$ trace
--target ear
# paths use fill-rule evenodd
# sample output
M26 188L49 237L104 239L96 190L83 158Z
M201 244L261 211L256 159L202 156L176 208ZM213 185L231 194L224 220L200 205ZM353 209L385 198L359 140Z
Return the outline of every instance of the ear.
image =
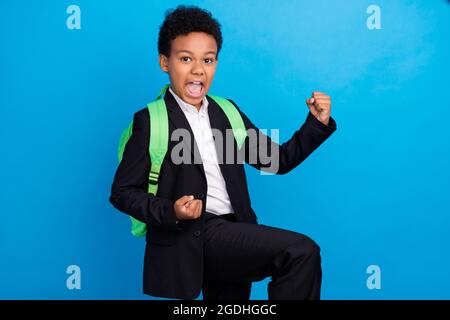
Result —
M159 54L159 62L161 70L162 70L167 73L168 71L168 59L165 55L161 54Z

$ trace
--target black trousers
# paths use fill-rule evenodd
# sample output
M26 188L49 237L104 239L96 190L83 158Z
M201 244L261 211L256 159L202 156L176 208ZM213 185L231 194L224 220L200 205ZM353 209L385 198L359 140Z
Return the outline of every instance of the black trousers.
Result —
M296 232L268 226L237 222L233 214L219 216L205 211L205 262L204 281L202 291L204 300L249 300L252 282L259 281L271 276L271 280L268 285L268 300L320 299L320 295L322 276L320 248L314 241L305 235Z

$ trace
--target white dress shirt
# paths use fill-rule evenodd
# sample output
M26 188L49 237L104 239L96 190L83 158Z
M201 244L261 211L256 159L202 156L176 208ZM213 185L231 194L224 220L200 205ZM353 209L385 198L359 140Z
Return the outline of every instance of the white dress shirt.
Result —
M200 110L194 106L185 102L175 94L171 87L169 89L170 93L173 95L186 117L193 132L196 143L202 160L207 182L207 188L206 211L219 215L225 214L234 213L226 188L226 184L218 163L218 159L208 114L208 100L204 96Z

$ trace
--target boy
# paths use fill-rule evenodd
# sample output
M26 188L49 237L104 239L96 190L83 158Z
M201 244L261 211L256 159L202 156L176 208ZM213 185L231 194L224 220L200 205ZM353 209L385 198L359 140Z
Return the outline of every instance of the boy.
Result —
M226 137L225 131L231 127L227 117L217 103L207 95L214 77L222 42L220 25L209 12L196 7L180 6L168 12L160 29L158 44L160 68L170 77L170 86L164 96L169 122L169 146L161 168L156 197L146 192L151 163L148 149L150 128L149 113L147 107L135 113L132 134L127 144L112 185L110 201L115 207L147 225L146 244L144 263L144 293L155 296L183 299L195 299L202 289L204 299L249 299L252 282L271 276L272 280L268 286L268 299L320 299L322 270L319 246L311 238L299 233L258 224L256 215L251 206L243 164L236 162L222 162L218 150L225 145L213 136L213 130ZM305 122L285 144L278 145L260 131L230 99L238 111L248 132L258 132L256 143L247 136L243 148L246 162L258 169L280 174L287 173L299 164L336 130L336 123L330 116L331 105L330 96L315 91L306 103L310 111ZM181 129L190 134L192 151L201 161L174 161L176 143L173 135ZM259 149L264 145L270 146L271 155L276 165L268 167L261 159Z

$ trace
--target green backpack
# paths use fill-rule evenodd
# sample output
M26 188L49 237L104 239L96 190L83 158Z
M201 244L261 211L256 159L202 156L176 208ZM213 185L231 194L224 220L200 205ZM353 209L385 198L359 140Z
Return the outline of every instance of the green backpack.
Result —
M149 112L150 124L149 147L149 153L151 161L151 166L149 175L148 194L156 195L158 187L158 180L161 167L168 149L169 134L167 110L164 97L169 85L165 85L156 100L147 105ZM247 136L247 134L243 120L239 112L233 104L224 98L212 95L207 95L211 98L222 108L231 125L236 142L239 149L241 148ZM133 120L122 134L119 141L118 155L119 163L122 159L126 145L132 134L133 124ZM131 233L135 236L145 236L147 229L146 224L130 216L131 220Z

